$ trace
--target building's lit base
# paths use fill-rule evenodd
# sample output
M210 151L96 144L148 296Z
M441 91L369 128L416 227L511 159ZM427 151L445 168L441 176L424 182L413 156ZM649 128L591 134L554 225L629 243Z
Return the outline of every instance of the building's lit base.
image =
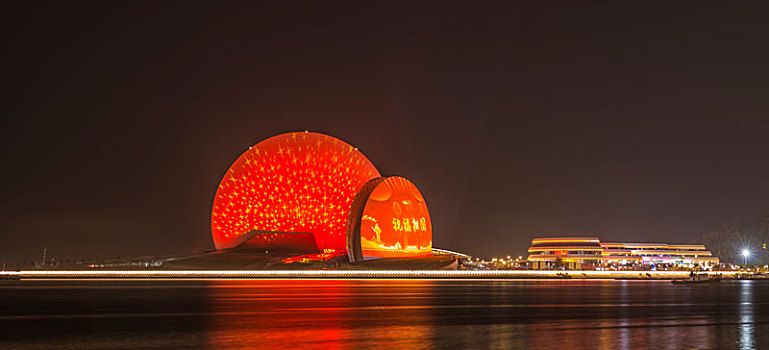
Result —
M564 271L542 270L497 270L493 271L485 270L476 271L456 270L218 270L99 270L51 271L1 271L0 276L7 278L34 279L181 279L195 279L240 278L248 279L281 278L291 279L300 278L331 279L348 278L382 279L401 278L434 279L529 279L535 278L550 279L570 278L575 279L671 279L688 277L689 272L685 271ZM721 274L725 277L732 277L741 272L733 271L713 271L708 274Z

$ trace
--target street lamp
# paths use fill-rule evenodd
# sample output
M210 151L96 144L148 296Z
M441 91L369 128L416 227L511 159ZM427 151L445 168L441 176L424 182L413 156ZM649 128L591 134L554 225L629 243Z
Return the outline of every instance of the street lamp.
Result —
M747 249L743 249L742 254L744 258L744 265L747 265L747 259L750 254L750 253Z

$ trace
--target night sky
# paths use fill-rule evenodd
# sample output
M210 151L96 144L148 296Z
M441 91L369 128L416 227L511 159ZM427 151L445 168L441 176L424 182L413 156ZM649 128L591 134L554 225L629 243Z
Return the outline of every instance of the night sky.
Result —
M611 240L688 242L715 227L769 210L769 5L765 2L671 2L527 4L508 2L395 4L391 2L242 3L134 2L26 2L3 8L1 34L3 51L2 174L0 260L17 263L38 260L43 246L57 259L191 252L195 248L211 248L210 212L217 185L227 168L249 145L281 132L307 130L331 134L359 148L384 175L401 175L413 181L425 195L434 223L434 246L485 256L523 253L534 236L588 234Z

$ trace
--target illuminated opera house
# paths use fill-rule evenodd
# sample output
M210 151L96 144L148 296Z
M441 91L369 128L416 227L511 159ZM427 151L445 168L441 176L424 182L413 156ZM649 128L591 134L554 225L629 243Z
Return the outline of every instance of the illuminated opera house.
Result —
M546 238L536 238L532 240L531 246L528 250L528 259L533 269L547 269L561 267L568 269L580 269L600 267L650 267L661 266L684 267L690 268L695 266L710 267L719 263L719 259L711 254L704 245L694 244L640 243L602 242L596 237L550 237Z
M211 221L211 229L214 243L218 251L247 251L285 256L327 258L346 255L351 262L383 258L428 257L432 254L432 227L425 199L413 183L403 177L383 177L369 159L352 146L334 137L312 132L293 132L275 136L262 141L246 150L229 168L220 183L214 199Z

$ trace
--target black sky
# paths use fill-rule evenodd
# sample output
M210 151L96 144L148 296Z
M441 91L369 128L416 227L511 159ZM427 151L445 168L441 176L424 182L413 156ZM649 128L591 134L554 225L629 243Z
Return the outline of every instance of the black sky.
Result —
M250 145L282 131L309 130L327 133L357 146L384 174L405 176L418 185L428 201L434 225L435 246L485 255L523 253L533 235L591 233L606 240L689 241L720 225L769 209L769 5L765 2L671 2L526 4L510 2L395 4L391 2L318 2L314 4L276 2L262 3L118 2L36 2L4 8L2 30L5 92L2 107L2 179L5 189L1 200L0 259L18 263L35 259L44 245L57 258L189 252L193 248L212 247L209 230L210 207L218 182L230 163Z

